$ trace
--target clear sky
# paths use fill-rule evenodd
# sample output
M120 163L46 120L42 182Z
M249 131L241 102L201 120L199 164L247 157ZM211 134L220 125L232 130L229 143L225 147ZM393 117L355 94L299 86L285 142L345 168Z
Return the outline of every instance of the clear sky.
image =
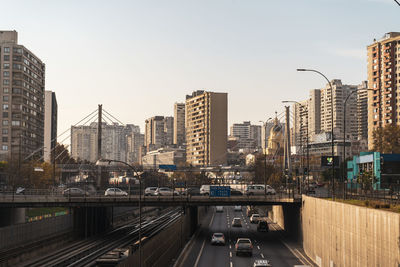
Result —
M366 46L390 31L400 31L400 7L392 0L181 0L104 1L74 0L36 0L26 1L5 1L1 6L0 30L18 30L19 41L46 63L46 90L56 91L59 110L59 133L67 129L102 104L104 108L124 123L140 124L142 133L145 118L157 115L173 116L173 102L183 102L186 94L199 89L228 93L229 124L249 120L256 123L283 111L282 100L302 100L307 98L309 89L325 87L324 79L313 73L296 73L296 67L315 68L326 74L329 79L340 79L347 84L358 84L367 78L366 65Z

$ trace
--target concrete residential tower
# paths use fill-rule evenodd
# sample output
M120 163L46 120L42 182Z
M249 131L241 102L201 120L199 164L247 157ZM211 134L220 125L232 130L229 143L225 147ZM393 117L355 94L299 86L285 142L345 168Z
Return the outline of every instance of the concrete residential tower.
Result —
M57 109L58 111L56 96L54 92L50 91L45 91L45 112L44 135L44 160L50 162L51 152L55 147L57 142Z
M204 166L226 164L227 160L227 93L220 93L200 91L196 91L191 94L186 96L186 140L187 144L186 148L187 158L187 162L195 166Z
M12 159L17 160L23 160L35 151L34 156L42 156L43 152L44 132L44 104L45 82L45 66L39 58L22 45L18 44L18 35L16 31L0 31L0 64L1 68L0 79L0 99L2 111L2 116L0 125L1 137L0 155L2 160Z
M185 103L175 103L174 106L174 138L173 143L178 146L182 146L185 142Z
M400 56L400 32L388 32L381 40L374 40L374 43L367 47L368 53L368 88L374 89L374 91L368 91L368 148L373 149L373 131L380 127L384 127L387 125L394 123L398 125L400 124L400 89L400 67L399 69L400 64L399 60Z

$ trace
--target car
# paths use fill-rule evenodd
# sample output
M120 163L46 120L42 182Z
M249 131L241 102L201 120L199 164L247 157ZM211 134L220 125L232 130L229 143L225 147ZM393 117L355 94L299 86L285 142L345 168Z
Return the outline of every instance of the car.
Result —
M118 188L108 188L105 192L105 196L127 196L128 194L128 193Z
M242 223L240 218L236 217L237 218L233 218L232 223L232 227L242 227Z
M251 206L247 206L246 213L247 216L250 217L251 217L252 214L254 214L258 213L258 210L255 208Z
M236 205L238 206L234 206L234 211L242 211L242 206Z
M259 220L258 224L257 225L257 231L260 232L268 232L269 230L268 222L264 220Z
M235 252L237 257L240 254L248 254L249 256L253 256L252 255L253 246L251 240L248 238L238 238L235 245Z
M271 262L269 260L263 259L256 259L253 264L253 267L272 267Z
M202 185L200 188L200 195L208 196L210 193L210 185Z
M156 191L158 187L147 187L144 192L144 195L147 196L153 196L155 195L155 191Z
M225 238L223 233L213 233L211 240L211 245L225 245Z
M64 195L62 196L88 196L89 194L90 193L86 192L83 190L79 188L67 188L69 189L65 189L62 194Z
M235 189L231 189L230 195L233 196L241 196L244 194L240 191Z
M223 212L223 206L216 206L216 212Z
M263 186L265 185L248 185L246 189L245 194L249 196L256 195L265 195L263 194L271 195L275 195L276 193L275 189L273 189L270 185L266 185L266 187Z
M252 214L250 218L250 223L258 223L261 217L259 214L255 213L256 214Z
M193 187L185 189L182 193L182 195L189 196L196 196L200 195L200 188Z
M170 188L164 187L159 187L161 188L157 188L156 192L155 190L155 195L158 196L177 196L180 194L177 191Z

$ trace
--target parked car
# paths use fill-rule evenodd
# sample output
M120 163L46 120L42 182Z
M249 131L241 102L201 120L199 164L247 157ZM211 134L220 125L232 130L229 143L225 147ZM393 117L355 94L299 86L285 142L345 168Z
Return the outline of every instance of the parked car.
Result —
M200 195L200 188L193 187L185 189L182 193L182 195L189 196L196 196Z
M257 225L257 231L262 232L268 232L269 230L268 222L264 220L259 220L259 221Z
M223 206L216 206L216 212L223 212Z
M272 266L269 260L263 259L258 259L254 261L253 267L272 267Z
M144 192L144 195L147 196L154 196L156 191L158 187L147 187Z
M237 218L233 218L232 223L232 227L242 227L242 224L241 219L236 217Z
M66 196L88 196L89 194L90 193L86 192L83 190L79 188L68 188L63 191L63 195Z
M105 192L105 196L127 196L128 194L128 193L118 188L108 188Z
M235 206L234 207L234 211L242 211L242 206L237 206L239 205Z
M254 195L264 195L265 193L268 195L272 195L276 194L276 191L270 185L266 185L266 190L264 186L265 185L248 185L246 189L245 194L249 196Z
M235 252L237 257L240 253L244 254L248 254L249 256L253 256L252 255L253 246L251 240L248 238L238 238L235 245Z
M202 185L200 188L200 194L202 195L206 195L207 197L210 193L210 185Z
M256 214L252 214L250 218L250 223L258 223L261 217L259 214L255 213Z
M177 191L170 188L164 187L159 187L161 188L157 188L156 192L155 190L155 195L158 196L177 196L179 195L179 191L178 193Z
M211 240L211 244L214 245L225 245L225 238L223 233L213 233Z

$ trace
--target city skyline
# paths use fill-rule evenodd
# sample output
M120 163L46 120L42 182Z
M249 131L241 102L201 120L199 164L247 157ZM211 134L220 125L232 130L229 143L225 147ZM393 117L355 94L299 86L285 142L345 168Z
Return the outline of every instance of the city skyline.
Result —
M156 115L173 116L173 103L184 101L184 96L195 89L229 93L228 124L250 120L255 122L273 116L274 112L283 110L282 100L291 98L295 100L306 98L310 89L325 87L325 82L313 75L295 73L297 67L317 68L324 72L330 80L340 79L347 84L355 84L367 78L367 46L387 32L396 31L398 11L392 0L359 1L325 0L299 3L295 1L280 3L225 1L218 2L208 1L202 3L175 1L166 4L160 1L149 3L119 1L114 4L90 1L83 3L74 2L54 3L46 1L39 7L31 2L5 3L2 7L11 10L21 7L21 20L16 21L12 13L3 14L2 30L17 30L20 42L31 48L46 65L46 89L54 91L57 95L59 111L59 132L63 132L101 104L125 124L133 123L144 129L145 119ZM324 19L327 12L340 15L340 19ZM372 16L376 18L372 23L367 18ZM75 20L68 19L73 11ZM275 23L279 23L279 27L271 27ZM277 90L282 94L274 94Z

